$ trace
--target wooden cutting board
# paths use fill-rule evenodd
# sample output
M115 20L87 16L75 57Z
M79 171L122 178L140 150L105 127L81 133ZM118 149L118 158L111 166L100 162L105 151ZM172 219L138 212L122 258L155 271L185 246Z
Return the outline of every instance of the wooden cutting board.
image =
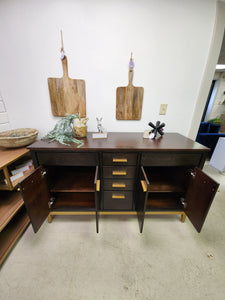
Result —
M142 110L143 98L144 88L142 87L134 87L132 83L133 77L133 68L129 68L129 82L128 86L124 87L119 87L117 88L116 97L116 119L119 120L140 120L141 118Z
M67 114L74 114L79 113L81 117L86 117L86 101L85 84L84 80L73 79L69 78L68 73L67 58L65 55L62 61L63 69L63 78L48 78L48 84L50 96L52 112L53 116L64 116Z

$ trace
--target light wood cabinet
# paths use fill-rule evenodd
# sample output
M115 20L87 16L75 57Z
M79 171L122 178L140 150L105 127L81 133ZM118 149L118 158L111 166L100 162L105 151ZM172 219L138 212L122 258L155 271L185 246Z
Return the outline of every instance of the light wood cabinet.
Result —
M33 163L26 167L21 167L25 162L31 159L29 155L29 150L23 148L19 148L21 149L5 150L1 149L0 152L0 265L1 265L13 246L29 224L30 220L27 214L22 196L20 192L16 190L19 182L31 173L34 170ZM12 174L13 170L16 170L15 173L19 174L16 179L12 178Z

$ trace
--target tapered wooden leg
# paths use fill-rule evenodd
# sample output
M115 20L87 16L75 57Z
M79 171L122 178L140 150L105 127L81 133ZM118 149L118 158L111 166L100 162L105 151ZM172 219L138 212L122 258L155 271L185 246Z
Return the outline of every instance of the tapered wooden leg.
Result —
M52 221L52 217L50 213L47 218L48 218L48 223L51 223Z
M185 222L186 216L185 212L184 214L183 212L181 215L181 222Z

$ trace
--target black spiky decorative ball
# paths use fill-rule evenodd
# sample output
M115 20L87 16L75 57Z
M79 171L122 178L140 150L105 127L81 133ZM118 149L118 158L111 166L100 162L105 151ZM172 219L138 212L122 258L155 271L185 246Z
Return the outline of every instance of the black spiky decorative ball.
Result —
M160 123L162 122L158 121L156 123L156 125L155 125L151 122L148 123L149 126L153 128L149 133L153 135L152 139L153 137L153 139L156 138L158 132L161 136L164 134L163 129L164 126L165 128L165 123Z

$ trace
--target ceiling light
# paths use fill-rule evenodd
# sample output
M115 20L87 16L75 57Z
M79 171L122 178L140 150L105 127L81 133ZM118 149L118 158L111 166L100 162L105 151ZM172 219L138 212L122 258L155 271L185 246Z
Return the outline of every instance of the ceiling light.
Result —
M216 66L216 70L220 70L225 69L225 64L217 64Z

